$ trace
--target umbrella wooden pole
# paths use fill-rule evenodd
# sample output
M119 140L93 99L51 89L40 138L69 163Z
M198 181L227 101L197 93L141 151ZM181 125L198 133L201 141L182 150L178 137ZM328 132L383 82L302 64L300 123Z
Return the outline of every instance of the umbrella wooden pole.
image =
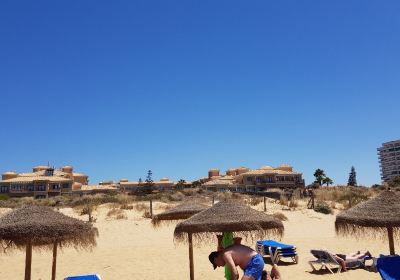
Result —
M190 270L190 280L194 280L194 270L193 253L193 249L192 234L190 233L188 233L189 249L189 254Z
M32 254L32 245L30 241L26 246L26 253L25 270L25 280L31 280L31 272Z
M264 212L266 212L266 197L263 198L264 202Z
M152 199L150 199L150 218L153 218L153 210L152 203Z
M392 227L388 227L387 229L388 231L389 247L390 251L390 255L395 255L394 243L393 234L393 229Z
M214 205L215 197L213 195L212 200L212 205Z
M52 271L52 278L50 279L55 280L56 278L56 272L57 256L57 242L54 242L53 247L53 254Z

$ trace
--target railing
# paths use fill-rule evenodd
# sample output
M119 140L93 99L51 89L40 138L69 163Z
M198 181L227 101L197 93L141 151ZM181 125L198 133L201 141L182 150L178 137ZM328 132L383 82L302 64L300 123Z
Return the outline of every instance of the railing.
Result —
M59 189L49 189L48 192L61 192L61 188Z

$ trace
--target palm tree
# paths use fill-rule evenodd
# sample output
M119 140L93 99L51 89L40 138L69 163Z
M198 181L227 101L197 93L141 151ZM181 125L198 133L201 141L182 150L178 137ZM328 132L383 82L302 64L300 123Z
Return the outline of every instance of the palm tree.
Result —
M184 187L186 183L186 181L182 179L181 179L177 182L176 186L176 189L182 190Z
M317 184L322 185L323 181L326 176L323 170L321 169L316 169L315 174L314 172L314 177L316 178L314 182L315 183L319 183Z
M333 182L329 177L325 177L322 182L328 186L331 184L333 184Z

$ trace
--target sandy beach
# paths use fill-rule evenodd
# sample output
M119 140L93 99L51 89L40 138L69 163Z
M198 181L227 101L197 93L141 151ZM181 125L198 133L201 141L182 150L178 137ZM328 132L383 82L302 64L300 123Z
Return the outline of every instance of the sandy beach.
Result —
M150 220L142 217L143 213L135 210L123 210L128 218L117 220L106 216L111 205L102 205L94 212L97 219L95 225L99 231L98 246L91 251L76 251L72 248L62 249L59 253L57 269L57 280L68 276L98 273L104 280L111 279L156 279L165 280L189 278L188 250L187 244L174 244L173 239L174 223L155 228L151 224ZM302 207L294 211L282 210L281 205L270 202L267 208L268 213L281 212L287 216L288 221L284 221L285 233L282 242L296 245L299 256L299 264L293 264L288 260L279 262L279 267L285 279L380 279L379 274L360 269L353 270L343 273L332 275L327 271L323 273L312 273L308 261L313 259L309 249L326 249L332 252L345 253L368 250L375 256L381 253L388 254L388 247L386 243L372 239L357 240L350 238L344 238L336 236L334 228L335 215L324 215ZM210 244L202 244L194 249L195 279L223 279L223 269L213 270L207 258L209 252L216 248ZM0 279L23 279L24 271L25 252L19 251L14 251L0 255L1 259ZM39 280L49 279L51 274L51 252L43 251L33 251L32 279ZM81 219L87 219L87 216L79 216L71 207L60 210L65 214ZM157 202L153 205L156 213L162 212L166 204ZM251 247L255 244L244 241L242 243ZM263 210L263 205L259 204L254 209ZM10 210L1 209L1 215ZM268 263L265 268L271 269Z

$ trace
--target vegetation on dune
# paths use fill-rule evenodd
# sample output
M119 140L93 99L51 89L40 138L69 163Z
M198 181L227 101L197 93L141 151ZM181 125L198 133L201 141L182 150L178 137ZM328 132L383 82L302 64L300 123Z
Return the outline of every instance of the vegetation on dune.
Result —
M322 201L326 202L329 201L337 203L343 204L344 208L347 209L352 207L363 201L364 201L375 195L377 190L373 188L368 188L360 186L358 187L337 186L333 187L323 187L315 190L316 201Z
M332 214L333 211L332 210L330 206L324 202L318 202L315 207L314 210L316 212L317 212L325 214Z
M35 199L31 197L14 198L0 197L0 208L16 208L25 205L40 205L60 208L69 207L74 208L76 212L87 216L89 221L95 222L96 209L99 205L110 204L110 207L122 210L130 210L140 212L145 216L149 216L150 205L148 200L162 202L158 207L168 209L167 204L173 203L174 204L186 201L193 201L193 199L206 205L211 205L212 201L222 201L234 199L242 201L248 205L253 206L257 206L263 202L263 198L259 196L242 194L230 192L211 192L207 191L202 188L185 188L182 190L144 194L132 195L112 193L113 194L102 194L78 196L60 196L43 199ZM330 209L348 209L355 206L359 203L367 200L381 191L380 188L368 188L360 186L356 187L340 186L335 186L331 187L321 187L314 190L316 204L322 204L323 212L326 207L323 205L328 205ZM293 191L291 194L281 190L281 199L276 201L288 210L297 209L303 205L300 201L301 197L299 191ZM396 179L392 184L394 186L400 185Z
M254 196L252 197L251 197L247 200L246 201L247 204L252 206L256 206L261 203L263 202L263 198L261 197Z
M400 176L397 176L395 177L389 181L388 186L391 188L396 189L400 189Z
M110 209L107 213L107 217L117 219L117 220L122 219L127 219L127 215L125 214L123 210L117 208L114 208Z
M276 212L272 214L272 216L282 221L287 221L288 219L283 213L279 212Z

